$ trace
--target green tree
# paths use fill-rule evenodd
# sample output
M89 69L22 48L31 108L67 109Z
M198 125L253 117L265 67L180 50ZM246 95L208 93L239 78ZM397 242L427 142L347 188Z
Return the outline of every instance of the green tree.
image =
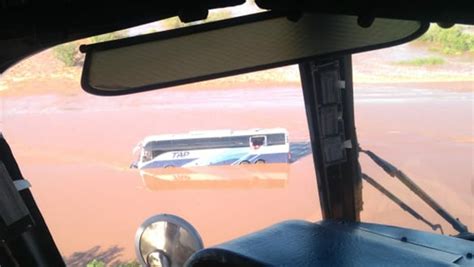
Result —
M84 59L84 55L79 50L79 45L82 43L95 43L104 42L117 39L124 38L127 36L126 31L119 31L117 32L113 32L95 36L85 39L81 41L76 41L63 44L57 46L53 48L53 52L57 59L64 63L65 66L70 67L78 66L82 65Z
M118 267L140 267L140 265L137 261L133 261L131 262L126 263L122 263L118 265L116 266Z
M128 262L122 262L113 264L113 266L120 267L140 267L140 264L136 261L132 261ZM105 267L107 264L105 262L95 259L87 263L86 267Z
M88 265L85 266L90 267L104 267L107 265L103 262L95 259L94 260L86 264Z
M418 40L430 44L430 49L435 50L441 52L445 54L461 54L467 52L474 52L474 35L465 31L461 26L457 25L452 27L448 29L444 29L432 23L429 30Z
M67 43L65 44L59 45L53 48L54 55L55 55L57 59L64 63L65 66L71 67L75 65L76 64L75 55L79 52L77 51L78 49L77 44L73 43Z
M124 38L128 35L123 31L118 31L116 32L108 33L91 37L90 40L94 43L104 42L119 39Z

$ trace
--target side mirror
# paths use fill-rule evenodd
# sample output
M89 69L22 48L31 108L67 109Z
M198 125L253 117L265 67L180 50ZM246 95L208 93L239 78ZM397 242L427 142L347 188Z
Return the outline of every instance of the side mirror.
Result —
M190 258L193 253L203 248L203 243L201 237L193 226L183 219L174 215L165 214L161 214L148 218L138 229L135 238L135 247L137 258L142 266L161 266L165 267L184 266L185 262Z

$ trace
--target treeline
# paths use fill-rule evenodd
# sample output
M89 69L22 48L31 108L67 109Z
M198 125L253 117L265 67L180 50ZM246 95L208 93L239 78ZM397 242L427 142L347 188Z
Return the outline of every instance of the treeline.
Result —
M420 37L419 41L424 42L430 46L429 50L436 51L449 55L458 55L466 53L474 53L474 34L468 30L468 26L463 26L457 25L452 27L448 29L443 29L433 23L427 33Z
M124 38L127 37L127 29L122 31L114 32L92 37L78 41L71 42L60 45L53 48L54 53L57 59L61 61L66 67L82 66L84 59L84 55L79 52L79 45L83 43L95 43ZM186 26L199 24L208 22L220 20L232 17L232 13L230 10L223 9L219 10L211 11L206 19L185 24L180 21L178 17L174 17L160 21L159 24L160 31L183 27ZM152 29L148 32L151 33L156 32L156 29Z
M79 50L79 46L84 43L95 43L118 39L123 38L127 36L125 31L120 31L116 32L110 33L100 35L77 41L67 43L59 45L53 48L53 52L57 59L61 61L65 66L69 67L78 66L82 66L84 59L84 55Z

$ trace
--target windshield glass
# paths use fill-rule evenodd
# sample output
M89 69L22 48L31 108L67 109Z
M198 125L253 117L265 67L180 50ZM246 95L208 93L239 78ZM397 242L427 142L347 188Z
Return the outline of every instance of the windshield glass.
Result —
M321 214L316 179L298 67L293 66L132 95L109 98L88 95L80 89L79 78L83 59L76 49L79 42L72 42L43 52L22 62L5 73L0 81L0 129L10 144L26 178L32 183L32 191L64 259L71 266L84 266L94 261L108 264L135 263L134 236L139 225L148 217L162 213L176 214L186 219L198 230L206 246L214 245L287 219L320 220ZM439 45L438 37L425 37L422 41L383 50L353 56L357 134L361 147L372 150L401 169L453 214L473 229L473 153L472 106L473 102L472 41L461 51ZM362 220L432 231L427 225L410 216L369 184L364 182ZM389 177L365 156L360 155L363 170L434 223L440 223L448 234L456 233L438 216L393 178ZM153 24L141 28L95 37L92 42L158 30ZM462 32L472 37L472 28L460 27Z
M358 140L362 148L373 152L396 167L404 173L454 217L458 219L472 231L474 227L473 207L474 161L473 101L474 83L473 61L474 57L473 27L460 25L444 31L433 24L427 33L418 40L411 43L392 48L358 54L353 57L355 88L355 109ZM432 227L404 211L392 200L385 196L377 189L365 180L363 184L364 209L361 215L363 221L395 225L440 233L453 235L459 233L398 179L387 174L366 155L361 153L360 158L362 171L388 190L433 225L440 224L442 227Z
M297 66L288 67L145 93L109 98L88 95L80 88L79 79L83 57L76 51L79 41L56 47L38 54L8 70L1 78L1 130L12 148L24 175L32 184L32 191L58 247L69 266L84 266L92 262L101 262L113 265L135 261L134 238L137 229L147 217L162 213L174 214L186 219L198 230L206 246L211 246L288 219L320 220L321 216L303 96ZM100 41L137 33L135 29L96 37Z
M169 213L179 215L193 224L200 233L207 247L288 219L301 219L315 221L321 218L303 98L296 66L224 80L121 97L107 98L92 96L82 92L78 83L64 87L70 80L63 76L39 82L28 81L12 82L7 80L8 86L2 99L2 132L11 145L24 174L33 184L32 190L62 254L70 264L79 256L91 260L111 253L121 260L133 260L134 233L146 218L159 213ZM30 68L29 64L57 64L50 50L24 63L25 68ZM294 78L270 83L268 77L281 77L281 73L293 73ZM7 75L14 75L16 69L12 69Z

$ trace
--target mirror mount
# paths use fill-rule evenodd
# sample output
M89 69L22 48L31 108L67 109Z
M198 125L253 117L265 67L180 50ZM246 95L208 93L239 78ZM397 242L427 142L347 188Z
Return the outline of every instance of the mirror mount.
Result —
M178 15L181 22L185 23L189 23L197 21L206 19L208 17L209 11L208 9L200 7L196 7L194 8L190 8L182 10L180 10L179 15Z
M147 259L146 261L149 266L156 266L167 267L171 267L170 259L169 258L166 253L162 250L158 249L150 253L146 258Z
M359 15L357 19L357 22L360 27L364 28L368 28L372 26L376 18L370 15Z

